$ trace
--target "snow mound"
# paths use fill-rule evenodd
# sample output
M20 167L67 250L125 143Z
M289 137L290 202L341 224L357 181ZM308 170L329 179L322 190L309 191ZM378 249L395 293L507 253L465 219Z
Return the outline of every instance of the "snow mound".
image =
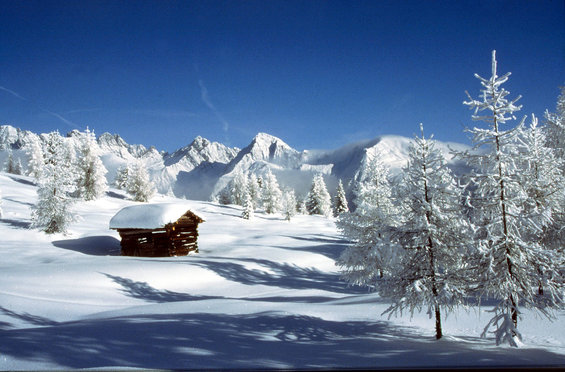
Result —
M145 204L128 206L121 209L110 221L109 225L110 229L124 229L128 228L151 229L162 227L169 223L175 222L184 214L191 209L189 205L184 203L153 203L151 204Z

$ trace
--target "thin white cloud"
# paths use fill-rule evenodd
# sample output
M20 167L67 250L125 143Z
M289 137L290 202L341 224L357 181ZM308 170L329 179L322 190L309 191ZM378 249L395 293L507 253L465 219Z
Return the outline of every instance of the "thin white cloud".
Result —
M215 115L222 125L222 129L226 134L229 130L230 124L216 108L210 99L208 91L202 80L198 80L199 84L201 93L201 98L204 103Z
M26 101L28 101L27 99L16 92L7 88L0 86L0 90L4 91L19 99Z
M41 110L57 118L66 124L74 128L79 128L79 125L67 119L61 115L52 111L41 108Z

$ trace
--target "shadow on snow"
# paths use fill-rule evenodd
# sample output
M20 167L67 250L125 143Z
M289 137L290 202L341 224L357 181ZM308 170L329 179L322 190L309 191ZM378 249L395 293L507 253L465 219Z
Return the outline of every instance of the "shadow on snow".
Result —
M108 366L122 366L148 368L198 369L203 368L254 368L381 367L485 366L549 365L564 365L565 356L537 349L483 348L475 349L469 342L435 341L430 338L420 338L409 329L391 326L388 322L371 322L355 321L343 322L329 321L314 317L268 312L244 315L208 314L199 313L191 314L142 315L78 321L37 328L1 331L0 346L1 354L21 359L47 361L68 368L98 368ZM475 345L482 341L469 338Z
M119 256L121 253L120 241L114 237L102 235L103 236L92 236L75 239L70 239L54 241L52 243L55 247L74 251L89 255L100 256Z
M191 264L211 270L225 279L247 285L264 285L289 289L315 289L338 293L346 294L367 293L366 289L358 287L350 287L341 279L339 274L325 273L312 268L305 268L285 263L279 263L263 259L247 259L233 259L229 262L203 259L196 260ZM259 264L269 270L269 272L256 269L250 269L245 267L244 262ZM233 261L238 261L243 263L237 263Z

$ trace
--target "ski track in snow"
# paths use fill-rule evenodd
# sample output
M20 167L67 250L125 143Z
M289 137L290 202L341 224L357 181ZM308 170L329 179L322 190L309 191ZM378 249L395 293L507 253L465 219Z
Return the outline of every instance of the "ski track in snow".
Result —
M349 287L340 278L334 263L346 244L336 231L333 220L320 217L298 216L289 223L280 216L269 216L259 213L250 221L240 219L241 208L191 201L192 210L206 220L200 227L199 255L171 258L119 257L119 235L107 228L111 217L121 208L133 204L118 189L96 202L78 202L74 209L83 217L72 225L69 235L48 236L36 230L29 230L30 207L35 201L35 187L28 177L0 174L3 216L0 220L0 248L4 254L0 270L0 370L93 368L100 369L162 368L194 369L213 368L279 369L284 368L374 368L516 366L565 366L565 314L557 311L554 323L525 310L519 326L525 337L525 346L518 349L495 346L492 336L482 340L479 336L487 320L489 307L461 309L447 317L444 325L445 339L434 341L433 320L423 313L391 319L381 315L390 303L363 288ZM174 198L158 196L152 202L176 202Z

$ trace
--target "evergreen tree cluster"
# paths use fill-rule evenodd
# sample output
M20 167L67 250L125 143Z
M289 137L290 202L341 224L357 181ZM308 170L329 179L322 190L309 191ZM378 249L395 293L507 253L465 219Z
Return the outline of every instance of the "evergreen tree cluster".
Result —
M32 225L43 230L47 233L65 233L69 225L75 218L71 208L76 200L95 200L101 197L107 190L107 184L105 176L107 172L100 158L100 152L93 133L87 128L84 133L76 132L74 138L64 138L57 132L52 132L41 137L32 137L25 149L28 158L27 167L27 174L34 178L38 186L38 203L32 207Z
M475 74L482 86L480 97L476 100L469 95L464 104L474 110L472 119L487 124L467 131L473 135L474 150L454 154L466 162L472 172L458 179L450 171L441 152L423 135L415 139L409 150L409 160L399 179L393 181L379 159L367 155L354 180L357 210L339 215L337 226L352 243L343 253L337 262L346 280L352 284L365 285L393 301L386 313L393 314L425 309L436 321L436 338L442 338L441 314L465 303L470 298L491 298L497 301L483 335L493 329L497 344L504 343L517 347L521 341L518 325L521 307L534 309L549 317L552 310L563 306L565 256L563 251L565 223L564 143L565 91L560 94L556 114L546 113L546 126L538 127L538 119L532 115L530 126L525 126L526 116L515 126L507 127L521 107L516 104L520 97L508 100L509 92L502 87L511 73L498 76L496 56L493 50L491 78L485 79ZM459 185L462 179L467 180L465 185Z

